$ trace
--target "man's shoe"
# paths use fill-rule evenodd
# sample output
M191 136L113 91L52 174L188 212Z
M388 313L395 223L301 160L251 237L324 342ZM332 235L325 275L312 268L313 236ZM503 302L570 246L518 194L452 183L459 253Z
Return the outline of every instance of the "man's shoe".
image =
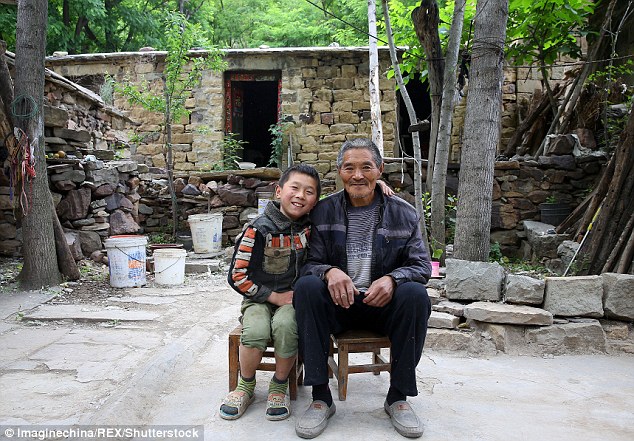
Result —
M295 429L296 433L299 437L308 439L315 438L323 432L327 426L328 420L336 411L336 407L334 403L329 407L324 401L317 400L312 402L308 408L301 417L297 420Z
M424 429L423 425L407 401L402 400L394 402L390 407L385 400L384 406L385 412L390 416L391 422L397 432L403 436L410 438L416 438L422 436Z
M219 414L221 418L228 420L235 420L242 416L248 407L255 399L255 395L249 396L246 392L242 391L234 390L226 396L220 408Z
M291 413L290 406L290 402L289 398L287 394L269 393L267 401L266 414L265 413L266 419L273 421L283 420L289 417Z

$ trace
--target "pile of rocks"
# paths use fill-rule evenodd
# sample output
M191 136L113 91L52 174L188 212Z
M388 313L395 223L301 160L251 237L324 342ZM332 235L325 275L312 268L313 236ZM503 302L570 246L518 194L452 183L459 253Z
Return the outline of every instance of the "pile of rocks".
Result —
M500 352L516 354L566 354L578 352L612 352L621 351L634 353L634 332L631 325L634 320L634 276L608 273L598 276L537 278L522 274L506 274L500 264L447 259L446 276L444 280L433 280L429 283L433 307L426 347L445 349Z

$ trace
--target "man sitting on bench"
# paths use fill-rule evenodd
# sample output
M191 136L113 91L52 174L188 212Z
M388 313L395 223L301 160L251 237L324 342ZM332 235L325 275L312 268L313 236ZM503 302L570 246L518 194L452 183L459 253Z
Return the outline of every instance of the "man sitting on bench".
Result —
M390 385L384 405L394 427L404 437L420 437L423 432L422 424L405 398L418 395L415 369L421 357L431 308L425 285L431 274L431 262L420 233L417 214L412 206L398 197L386 198L376 184L383 171L382 157L376 145L370 139L353 139L343 143L337 159L338 171L345 189L320 201L311 213L312 227L308 260L295 287L293 303L296 311L300 354L303 358L305 373L304 384L312 386L312 403L296 423L296 433L303 438L313 438L322 433L335 409L328 383L328 368L329 336L351 328L369 329L386 335L390 338L392 360Z

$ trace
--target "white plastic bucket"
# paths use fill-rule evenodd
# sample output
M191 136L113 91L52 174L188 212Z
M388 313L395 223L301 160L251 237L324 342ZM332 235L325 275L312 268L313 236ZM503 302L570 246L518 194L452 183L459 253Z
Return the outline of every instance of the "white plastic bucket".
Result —
M274 197L274 193L270 192L259 192L258 194L257 192L258 198L258 214L263 214L265 210L266 206Z
M222 247L222 225L223 217L221 213L211 213L209 214L198 214L189 216L187 219L190 227L194 251L199 254L214 253L220 252Z
M105 240L104 244L107 251L111 286L116 288L135 287L146 285L146 248L147 240L146 236L126 235L113 236Z
M185 261L187 253L184 249L158 249L153 252L154 260L154 265L155 281L157 284L168 285L179 285L184 282L185 266Z

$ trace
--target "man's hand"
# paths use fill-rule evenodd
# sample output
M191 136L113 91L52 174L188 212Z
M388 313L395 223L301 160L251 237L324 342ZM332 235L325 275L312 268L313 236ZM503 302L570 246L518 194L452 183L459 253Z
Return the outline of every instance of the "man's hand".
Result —
M350 277L343 271L337 268L331 268L326 273L325 278L327 282L329 292L334 303L337 305L347 309L354 303L354 295L359 293L355 287Z
M370 306L377 307L382 307L389 303L392 299L395 288L395 283L391 276L383 276L372 283L366 292L363 302Z
M288 291L284 292L272 292L266 301L277 306L282 306L288 304L292 304L293 295L293 291Z

